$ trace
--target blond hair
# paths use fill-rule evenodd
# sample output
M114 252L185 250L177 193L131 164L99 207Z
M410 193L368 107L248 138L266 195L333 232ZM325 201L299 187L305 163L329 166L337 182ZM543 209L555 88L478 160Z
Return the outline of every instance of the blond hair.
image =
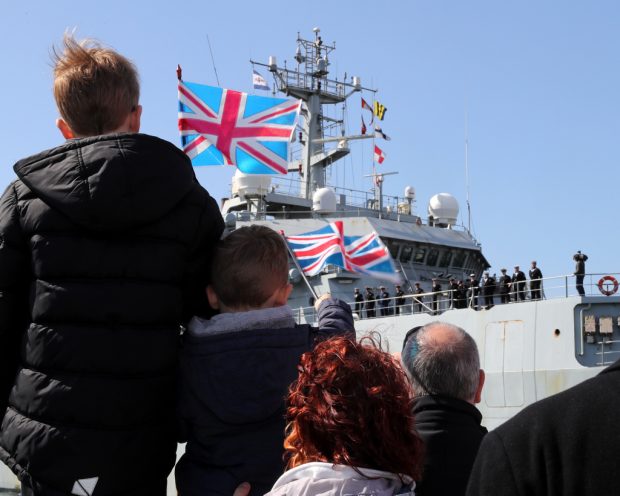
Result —
M53 51L54 73L54 95L60 115L76 135L85 136L93 136L111 132L119 128L130 113L136 109L139 101L139 83L137 70L133 63L112 49L102 47L97 41L87 39L78 42L72 35L65 34L63 41L64 50L60 54L55 47Z

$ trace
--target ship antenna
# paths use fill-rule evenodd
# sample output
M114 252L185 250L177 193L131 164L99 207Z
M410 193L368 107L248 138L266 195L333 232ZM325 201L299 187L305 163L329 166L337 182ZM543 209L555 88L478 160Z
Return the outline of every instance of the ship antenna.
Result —
M466 200L468 215L468 231L471 235L471 214L470 195L469 178L468 155L468 119L467 108L465 114L465 168L466 190Z
M220 85L220 84L215 63L211 46L210 41L208 34L207 33L207 38L210 54L214 71L218 88Z

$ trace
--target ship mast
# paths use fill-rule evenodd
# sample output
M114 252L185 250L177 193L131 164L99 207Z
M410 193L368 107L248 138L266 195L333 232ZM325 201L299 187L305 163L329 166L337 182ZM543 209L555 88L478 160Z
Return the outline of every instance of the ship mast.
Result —
M362 88L360 78L352 77L351 82L328 78L330 54L336 49L335 44L329 45L323 42L319 28L314 28L315 40L306 40L301 38L298 33L296 53L294 59L296 63L296 69L292 70L286 67L278 67L275 56L270 56L268 65L250 61L254 64L266 67L273 75L277 89L289 96L301 99L305 104L302 108L303 123L300 138L302 145L301 161L293 165L288 172L299 172L301 181L301 196L310 200L315 191L326 186L325 168L350 153L348 141L352 139L363 139L372 138L372 135L364 135L332 137L324 137L324 121L329 120L343 126L343 120L329 119L322 114L322 106L326 104L338 104L343 102L354 93L362 90L376 92L370 88ZM337 142L337 147L328 149L324 146L330 142Z

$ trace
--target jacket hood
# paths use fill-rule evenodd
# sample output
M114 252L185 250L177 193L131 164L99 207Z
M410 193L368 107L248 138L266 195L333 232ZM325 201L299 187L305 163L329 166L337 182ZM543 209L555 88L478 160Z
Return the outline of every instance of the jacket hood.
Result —
M415 484L409 476L402 476L402 481L398 475L388 472L363 468L355 469L351 467L320 462L313 462L298 466L284 473L275 483L272 490L266 496L310 496L318 494L325 496L358 495L393 496L400 495L405 496L414 495Z
M177 148L169 142L144 134L113 134L108 135L69 140L60 146L21 160L15 164L14 169L20 180L49 206L60 211L77 224L100 230L129 228L156 220L169 211L197 184L190 160Z

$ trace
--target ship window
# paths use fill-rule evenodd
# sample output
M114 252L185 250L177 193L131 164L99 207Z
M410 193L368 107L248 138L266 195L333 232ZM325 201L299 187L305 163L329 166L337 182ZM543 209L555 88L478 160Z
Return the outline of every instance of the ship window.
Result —
M439 254L438 250L434 249L431 249L429 253L427 261L427 265L431 266L435 266L436 265Z
M441 260L439 266L442 267L449 267L452 256L452 252L448 251L445 251L442 255Z
M466 252L462 251L458 251L455 255L452 262L452 266L455 267L459 268L463 268L466 256Z
M401 245L395 241L393 240L386 240L386 244L392 258L396 259L398 255L399 249Z
M408 262L411 258L413 247L409 245L405 245L402 249L400 257L400 261L403 262Z
M426 253L426 249L424 248L418 248L415 253L413 261L416 263L423 263Z

